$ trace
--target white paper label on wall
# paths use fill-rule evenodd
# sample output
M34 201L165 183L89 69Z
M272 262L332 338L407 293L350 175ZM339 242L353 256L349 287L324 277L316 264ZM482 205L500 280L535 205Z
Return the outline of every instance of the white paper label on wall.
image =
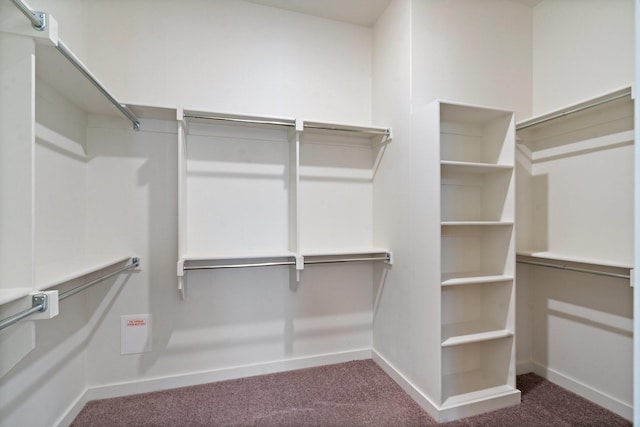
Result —
M121 316L121 355L141 353L151 351L151 314L141 314L139 315L125 315Z

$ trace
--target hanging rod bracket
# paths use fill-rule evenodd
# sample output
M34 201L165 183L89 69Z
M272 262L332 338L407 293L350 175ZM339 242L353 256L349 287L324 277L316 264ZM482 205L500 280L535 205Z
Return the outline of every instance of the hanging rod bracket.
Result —
M38 31L43 31L46 29L47 25L46 13L38 11L33 10L23 2L19 0L10 0L19 10L26 17L31 21L32 27Z
M48 297L47 295L43 293L39 293L32 296L32 307L40 307L38 311L40 312L44 312L47 310L48 306Z
M47 25L46 13L38 11L34 11L33 14L36 19L40 21L39 24L34 23L32 24L33 28L37 30L38 31L43 31L46 29Z

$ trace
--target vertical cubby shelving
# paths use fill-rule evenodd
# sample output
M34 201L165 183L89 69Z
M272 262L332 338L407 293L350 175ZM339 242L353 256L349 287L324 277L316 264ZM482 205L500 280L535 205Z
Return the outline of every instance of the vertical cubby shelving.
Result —
M441 408L448 409L495 399L504 399L502 406L519 402L519 391L515 388L514 305L514 275L515 251L514 228L515 211L514 178L514 115L510 111L438 101L438 131L440 155L440 252L441 290L440 294L441 330Z

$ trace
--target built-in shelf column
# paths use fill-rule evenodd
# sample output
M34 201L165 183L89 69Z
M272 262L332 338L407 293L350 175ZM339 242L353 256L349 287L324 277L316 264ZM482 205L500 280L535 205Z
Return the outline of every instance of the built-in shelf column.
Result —
M519 402L519 391L515 388L514 305L514 268L515 258L514 225L515 215L514 196L514 118L512 112L488 108L438 102L440 155L440 193L441 345L442 375L441 406L443 411L459 412L443 418L455 418L476 410L483 401L490 407L511 405ZM463 409L474 404L476 409Z

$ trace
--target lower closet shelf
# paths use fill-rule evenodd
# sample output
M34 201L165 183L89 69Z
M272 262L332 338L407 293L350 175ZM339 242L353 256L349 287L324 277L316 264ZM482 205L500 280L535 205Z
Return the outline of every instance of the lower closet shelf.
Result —
M461 345L511 337L514 335L513 332L506 329L498 329L492 328L487 325L480 322L467 322L447 325L443 325L443 333L442 331L443 340L441 346L446 347Z
M496 275L488 273L475 271L477 272L453 273L442 274L441 285L444 286L450 286L472 284L477 284L499 282L509 281L514 279L514 276L510 275Z

